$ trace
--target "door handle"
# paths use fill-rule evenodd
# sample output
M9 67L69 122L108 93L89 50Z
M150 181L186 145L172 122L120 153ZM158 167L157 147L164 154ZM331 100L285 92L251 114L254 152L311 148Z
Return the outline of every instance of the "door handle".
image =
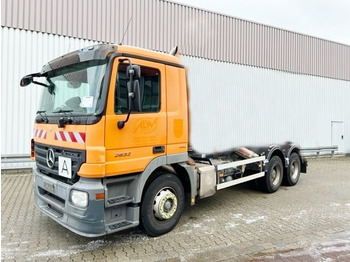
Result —
M164 153L165 151L165 147L163 146L157 146L153 147L153 154L155 154Z

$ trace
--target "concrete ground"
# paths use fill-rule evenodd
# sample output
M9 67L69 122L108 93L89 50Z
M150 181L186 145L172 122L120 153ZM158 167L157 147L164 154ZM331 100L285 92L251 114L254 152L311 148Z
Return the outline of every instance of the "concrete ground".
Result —
M247 184L219 191L216 195L206 199L198 200L194 207L186 207L183 216L178 225L173 231L160 237L152 238L137 229L98 238L84 238L71 232L40 213L34 206L31 173L22 173L2 174L1 179L1 256L3 261L164 261L172 262L179 261L325 261L350 261L350 156L330 158L310 159L308 173L302 175L298 184L294 187L282 187L275 194L267 194L251 189Z

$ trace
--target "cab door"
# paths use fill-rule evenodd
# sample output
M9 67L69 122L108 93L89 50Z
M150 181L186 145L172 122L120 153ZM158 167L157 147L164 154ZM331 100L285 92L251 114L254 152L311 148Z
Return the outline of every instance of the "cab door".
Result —
M139 65L141 69L141 76L139 80L141 109L140 112L131 112L130 116L123 128L118 128L118 121L126 121L128 112L128 99L126 69L129 64L127 60L120 62L123 59L115 59L111 76L106 113L105 145L106 149L106 176L119 175L140 172L155 158L166 154L167 150L166 143L166 99L165 76L165 66L157 63L136 59L129 59L133 65Z

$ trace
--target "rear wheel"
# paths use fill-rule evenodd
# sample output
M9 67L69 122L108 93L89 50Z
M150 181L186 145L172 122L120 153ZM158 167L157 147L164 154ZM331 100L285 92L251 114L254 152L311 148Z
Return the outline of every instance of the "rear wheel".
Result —
M158 236L166 233L172 230L177 224L182 214L184 207L184 190L181 182L174 174L163 174L155 179L147 188L144 195L141 206L141 224L144 231L151 236Z
M289 164L288 171L286 175L284 180L285 184L289 186L293 186L296 185L300 177L300 173L301 167L300 159L297 153L292 153L290 157L289 158Z
M267 171L265 176L260 180L260 184L263 190L269 193L272 193L277 191L281 185L283 177L283 165L281 159L277 156L273 156L270 160L268 164L268 171Z

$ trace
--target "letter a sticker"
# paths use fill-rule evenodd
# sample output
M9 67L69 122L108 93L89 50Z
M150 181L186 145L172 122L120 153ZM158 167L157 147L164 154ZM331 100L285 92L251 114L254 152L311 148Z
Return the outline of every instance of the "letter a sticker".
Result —
M59 161L58 174L61 176L71 179L72 177L72 173L71 166L72 168L71 159L69 158L59 156L58 161Z

